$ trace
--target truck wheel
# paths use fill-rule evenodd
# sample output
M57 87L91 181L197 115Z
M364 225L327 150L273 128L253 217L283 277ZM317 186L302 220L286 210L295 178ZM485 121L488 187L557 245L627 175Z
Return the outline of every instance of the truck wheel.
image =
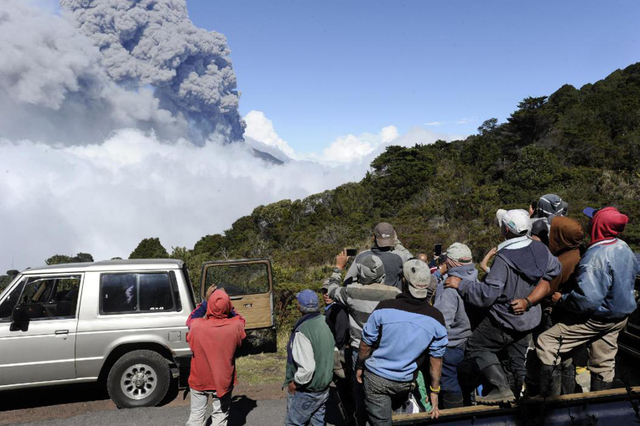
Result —
M170 385L171 372L168 361L160 354L151 350L137 350L124 354L110 369L107 379L107 390L112 401L120 408L129 408L155 406L164 398Z

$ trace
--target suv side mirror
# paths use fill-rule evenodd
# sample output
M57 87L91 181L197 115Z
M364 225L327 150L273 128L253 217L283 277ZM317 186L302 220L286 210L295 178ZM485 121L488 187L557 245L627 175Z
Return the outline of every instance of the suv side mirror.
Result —
M12 315L12 322L10 326L10 331L18 331L16 330L24 331L28 330L30 318L27 309L25 305L19 304L14 309Z

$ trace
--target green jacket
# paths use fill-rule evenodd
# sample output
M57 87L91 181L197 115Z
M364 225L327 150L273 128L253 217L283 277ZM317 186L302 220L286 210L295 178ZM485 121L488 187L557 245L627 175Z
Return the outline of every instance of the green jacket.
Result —
M302 323L297 329L293 342L293 362L287 362L284 386L286 386L294 380L299 391L319 392L327 390L333 378L334 354L335 340L323 316L319 315Z

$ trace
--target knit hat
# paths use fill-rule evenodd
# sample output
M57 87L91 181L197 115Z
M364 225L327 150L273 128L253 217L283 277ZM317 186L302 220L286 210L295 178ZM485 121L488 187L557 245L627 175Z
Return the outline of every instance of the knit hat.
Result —
M554 194L546 194L539 198L536 213L536 217L548 217L554 215L558 215L562 216L565 215L568 209L568 203L562 200L558 195Z
M456 242L449 246L446 252L447 258L460 263L472 263L472 255L471 251L468 246L464 244Z
M306 289L296 294L296 296L298 301L301 306L307 308L317 308L319 304L318 296L315 292L309 289Z
M385 268L380 258L375 255L366 255L360 259L356 259L357 283L365 285L375 283L383 283L385 279Z

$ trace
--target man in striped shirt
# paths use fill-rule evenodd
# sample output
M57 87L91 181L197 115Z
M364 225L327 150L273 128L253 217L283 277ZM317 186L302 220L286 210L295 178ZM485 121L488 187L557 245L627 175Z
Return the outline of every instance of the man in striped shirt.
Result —
M336 256L336 263L333 273L324 285L330 298L346 306L349 312L350 334L350 348L353 371L355 372L355 365L362 336L362 329L369 317L380 301L393 299L401 292L398 288L384 284L385 280L385 271L384 266L380 258L373 254L360 257L354 263L357 272L355 282L345 287L342 286L342 272L349 258L345 250ZM364 425L366 421L366 412L364 404L364 391L362 385L355 380L355 374L353 374L354 397L356 404L356 421L358 425Z

